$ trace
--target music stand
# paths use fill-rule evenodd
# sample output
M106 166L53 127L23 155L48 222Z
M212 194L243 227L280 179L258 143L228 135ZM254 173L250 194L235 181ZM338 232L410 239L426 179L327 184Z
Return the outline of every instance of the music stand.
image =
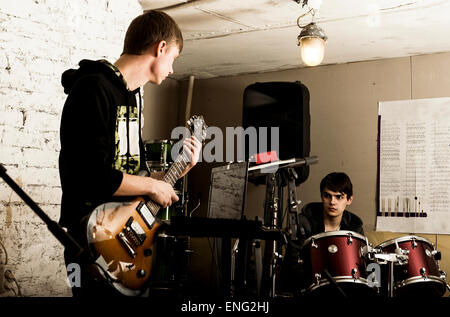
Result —
M207 218L214 219L222 219L245 220L244 210L248 176L248 172L249 162L232 162L224 165L212 168L211 173L211 179L208 203ZM231 238L227 237L216 238L218 253L221 265L222 287L225 297L233 294L235 288L233 284L236 280L241 280L245 273L240 270L236 272L239 276L235 276L235 267L237 246L234 247L235 252L231 255ZM238 257L239 266L246 267L241 262L245 260L240 256ZM240 254L244 250L241 249Z

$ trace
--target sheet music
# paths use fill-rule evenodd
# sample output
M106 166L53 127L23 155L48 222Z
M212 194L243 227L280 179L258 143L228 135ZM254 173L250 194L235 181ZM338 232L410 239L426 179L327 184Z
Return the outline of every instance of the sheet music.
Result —
M446 234L450 233L450 98L425 99L379 102L380 123L379 128L379 171L380 175L379 194L379 209L377 213L377 230L404 232L429 233L437 233Z
M226 166L213 169L211 175L211 181L209 203L208 217L213 218L241 219L243 212L247 178L247 163L232 163L227 169Z

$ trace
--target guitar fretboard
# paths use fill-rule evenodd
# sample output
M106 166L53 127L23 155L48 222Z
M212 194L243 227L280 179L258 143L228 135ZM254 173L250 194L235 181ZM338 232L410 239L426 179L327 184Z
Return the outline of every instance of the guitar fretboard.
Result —
M162 180L166 182L172 186L174 186L176 182L190 162L190 158L187 156L185 151L183 149L183 153L177 157L175 161L172 164L167 172L164 176ZM150 200L147 202L147 206L155 217L161 207L161 206Z

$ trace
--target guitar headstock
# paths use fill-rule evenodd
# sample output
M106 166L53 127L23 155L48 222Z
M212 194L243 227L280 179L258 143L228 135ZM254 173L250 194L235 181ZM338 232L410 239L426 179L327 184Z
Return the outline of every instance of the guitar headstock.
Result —
M206 137L207 132L207 128L208 128L204 120L203 116L199 115L201 116L194 115L187 121L187 125L189 128L192 134L202 143L203 143Z

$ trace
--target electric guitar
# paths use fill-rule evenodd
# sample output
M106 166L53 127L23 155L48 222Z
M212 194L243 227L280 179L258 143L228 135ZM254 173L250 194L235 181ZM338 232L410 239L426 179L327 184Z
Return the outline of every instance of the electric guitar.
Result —
M94 277L108 280L113 287L124 295L135 296L141 293L151 274L154 253L153 247L155 235L162 223L156 216L161 207L147 197L140 196L129 202L109 202L96 207L87 218L86 230L88 246L95 260L94 264L91 268ZM173 186L189 163L190 159L184 151L174 161L162 179ZM192 116L186 123L198 140L202 143L206 136L206 126L202 116Z

